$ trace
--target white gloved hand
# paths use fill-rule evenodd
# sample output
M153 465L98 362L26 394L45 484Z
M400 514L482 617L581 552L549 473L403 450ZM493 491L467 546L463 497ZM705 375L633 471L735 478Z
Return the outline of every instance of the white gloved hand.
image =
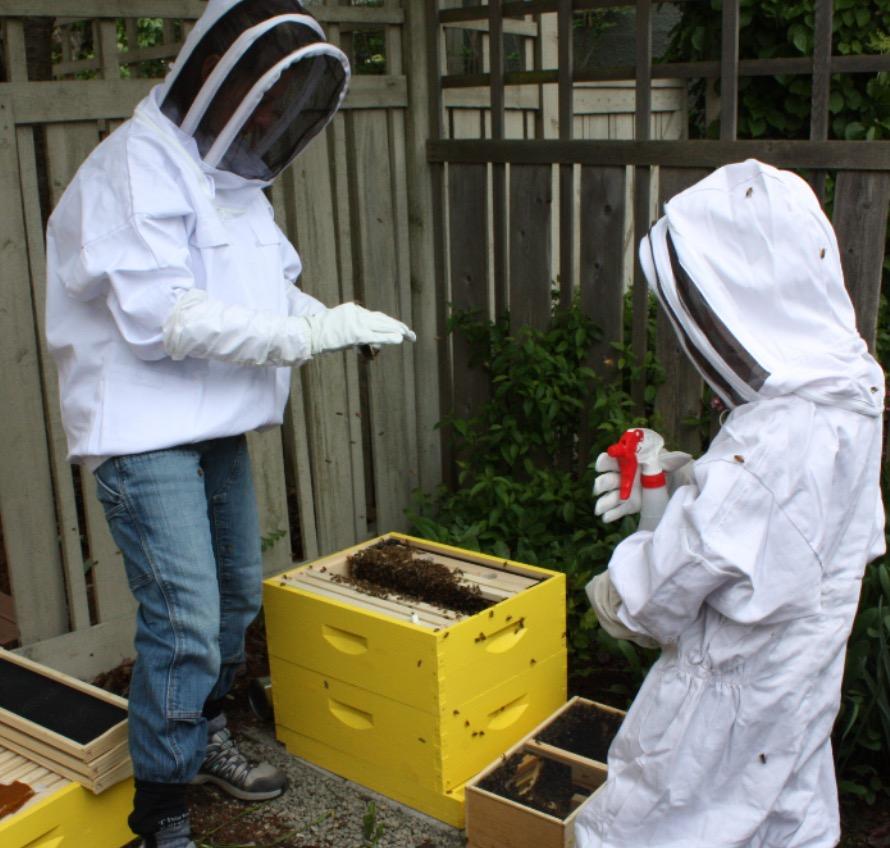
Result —
M593 493L597 498L594 515L601 516L606 524L626 516L640 513L642 495L641 474L655 474L661 471L666 472L669 495L679 486L690 482L693 465L693 458L685 452L663 450L663 438L654 431L639 427L645 435L638 454L638 465L630 496L625 501L620 498L620 477L618 460L603 452L597 458L594 469L599 473L594 482Z
M645 648L655 648L659 645L655 640L644 634L637 633L629 629L618 619L617 614L622 601L609 576L608 569L592 579L586 586L586 593L600 624L606 632L615 638L632 641Z
M310 350L312 355L363 345L378 346L400 344L406 339L415 342L416 336L405 324L380 312L370 311L354 303L345 303L326 311L301 318L307 324Z

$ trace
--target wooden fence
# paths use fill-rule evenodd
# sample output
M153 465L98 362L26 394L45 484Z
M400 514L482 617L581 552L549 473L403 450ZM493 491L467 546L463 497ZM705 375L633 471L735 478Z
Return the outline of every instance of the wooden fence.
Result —
M355 76L345 107L327 130L274 186L272 198L278 220L304 258L303 288L330 305L352 298L402 318L418 332L418 344L387 351L366 365L353 352L323 356L297 372L284 428L250 436L268 573L354 543L379 530L404 529L412 490L433 487L441 478L436 336L432 256L421 249L431 222L424 147L428 132L409 105L428 97L421 78L410 80L404 69L419 60L414 45L424 46L423 23L408 4L385 2L377 7L311 4L331 40L351 52L354 32L376 32L384 43L385 73ZM3 566L10 581L22 652L75 674L90 675L132 654L133 602L90 478L69 468L59 414L56 374L44 342L44 221L76 170L100 139L131 114L133 106L159 80L139 78L146 64L172 57L205 3L193 0L11 0L1 5L5 80L0 85L0 178L5 207L0 226L4 287L0 323L0 393L4 407L0 470L0 520ZM54 15L58 42L51 81L28 80L24 18ZM162 42L142 49L136 45L137 18L164 18Z
M837 173L834 218L863 335L873 340L890 183L888 143L826 142L829 74L888 69L888 57L830 56L831 2L817 0L816 58L738 62L738 0L726 3L723 59L717 63L652 65L650 0L493 0L486 6L456 7L454 0L386 0L375 6L329 1L310 4L331 38L354 56L359 38L375 32L384 42L384 73L356 76L343 112L275 185L271 195L279 222L304 256L303 287L329 304L353 298L406 319L418 333L418 342L364 365L351 352L322 357L297 373L284 428L251 437L268 572L406 524L403 512L415 487L430 491L450 468L449 451L435 426L444 411L470 412L485 395L460 343L452 344L444 330L448 304L498 313L509 307L515 324L539 325L548 313L554 279L564 305L575 292L610 340L620 338L623 290L632 279L636 309L632 342L639 355L645 350L645 288L631 251L661 201L717 165L751 156L794 168ZM199 0L2 0L4 82L0 82L0 184L6 207L0 221L0 252L4 282L0 312L0 394L4 409L0 458L0 617L4 617L3 570L10 579L23 653L85 677L131 654L133 611L122 568L91 485L66 463L55 374L43 342L44 220L82 160L157 81L143 76L172 55L204 4ZM739 73L814 73L812 140L807 142L735 142ZM623 4L637 7L637 66L582 73L573 71L570 39L573 12ZM699 410L703 388L661 319L655 345L669 376L657 404L674 442L693 448L696 435L682 421ZM722 141L685 142L685 79L720 76L722 80ZM62 36L49 80L28 79L24 20L31 16L55 17ZM483 34L483 71L451 74L445 60L445 31L458 26ZM137 18L162 18L163 38L151 46L136 45ZM520 39L524 70L505 72L503 33Z
M811 57L739 60L739 0L724 0L721 61L652 64L652 0L489 0L488 4L455 9L427 0L429 14L445 26L484 20L492 42L487 69L477 73L445 74L435 38L430 40L431 75L441 77L432 115L441 115L456 91L487 86L491 128L490 139L455 139L441 118L433 123L428 150L436 212L442 207L437 250L443 261L439 287L446 295L439 300L491 315L509 309L514 326L543 324L549 314L553 281L551 265L558 267L559 302L565 306L578 291L582 305L606 333L597 364L604 369L611 342L623 340L623 280L630 274L633 280L633 348L640 362L647 350L647 287L634 251L631 268L622 242L623 220L630 215L634 245L646 234L657 206L719 165L754 157L781 167L808 170L818 193L822 193L826 172L836 175L833 218L841 247L846 278L863 336L874 345L890 187L890 142L827 141L831 74L887 71L890 55L832 56L832 1L815 0L815 54ZM813 75L811 132L809 141L736 141L739 77L791 73ZM660 80L720 79L720 140L711 141L659 140L653 136L653 109ZM655 351L668 376L655 403L669 443L695 452L701 447L699 429L688 422L701 416L703 384L680 350L664 314L658 316ZM573 69L571 32L574 13L609 6L633 6L636 14L636 65L581 72ZM635 84L633 140L579 140L575 110L580 84L633 80ZM536 86L558 88L557 138L509 138L505 130L506 105L517 98L516 91ZM554 19L558 43L548 58L538 50L533 69L505 72L499 44L507 22L530 15ZM469 415L488 393L483 377L467 367L466 347L455 341L450 368L442 369L443 406ZM638 382L633 393L641 403L646 386Z

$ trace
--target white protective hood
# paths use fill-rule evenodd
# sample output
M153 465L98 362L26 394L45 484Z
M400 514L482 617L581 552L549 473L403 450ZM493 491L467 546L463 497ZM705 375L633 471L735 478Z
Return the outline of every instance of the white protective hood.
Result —
M664 215L639 246L643 271L672 321L681 344L706 381L731 408L752 401L794 395L876 417L883 412L883 374L857 331L854 312L845 285L835 234L810 187L795 174L752 160L720 169L666 203Z
M325 42L322 27L294 0L211 0L189 36L156 97L162 111L172 123L194 139L205 166L231 172L250 180L272 181L331 120L344 99L350 76L349 60L337 47Z

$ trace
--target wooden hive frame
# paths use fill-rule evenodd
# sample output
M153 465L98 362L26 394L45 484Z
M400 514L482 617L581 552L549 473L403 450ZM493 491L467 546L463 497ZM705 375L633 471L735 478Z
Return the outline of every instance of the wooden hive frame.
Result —
M576 696L567 702L467 784L465 788L467 848L574 848L574 822L582 803L599 790L607 779L607 764L537 740L538 736L575 705L580 704L592 706L603 712L624 717L624 711ZM520 753L528 755L519 765L528 780L533 780L543 760L550 760L569 766L572 772L572 783L587 792L575 796L572 812L563 820L480 787L479 783L499 768L509 757Z
M310 566L281 576L281 583L297 587L327 597L400 620L405 620L432 629L442 628L468 617L464 614L444 610L440 607L403 598L377 598L337 580L349 574L348 557L367 547L367 542L357 546L314 561ZM489 559L462 550L460 557L436 552L434 546L396 534L387 534L381 540L396 539L407 545L420 557L445 566L454 572L461 572L460 583L469 588L478 588L482 598L495 602L505 600L538 583L543 578L521 570L507 562L497 566L492 565Z
M104 714L100 721L105 728L88 740L78 741L35 720L27 715L27 704L23 715L12 707L11 689L8 685L0 711L0 744L7 748L83 785L97 794L133 773L127 743L127 700L13 653L0 650L0 678L20 669L33 681L33 674L44 678L47 683L47 698L64 697L67 690L82 703L84 695L97 705ZM108 711L108 706L123 712L124 717L116 722L114 710Z

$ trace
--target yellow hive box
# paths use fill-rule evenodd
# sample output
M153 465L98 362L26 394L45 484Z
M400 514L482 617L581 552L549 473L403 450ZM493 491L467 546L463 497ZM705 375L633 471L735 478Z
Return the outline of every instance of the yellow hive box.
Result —
M133 782L131 777L97 795L74 781L60 775L20 754L0 746L0 783L10 784L17 780L30 786L36 794L22 808L0 819L0 847L11 848L118 848L133 839L127 820L133 798Z
M265 581L264 602L277 735L290 752L458 827L463 825L463 784L566 700L565 578L563 574L397 534L391 533ZM464 581L478 585L484 595L498 603L471 616L448 616L428 605L371 597L335 581L347 569L346 557L388 538L406 542L420 555L461 570Z

